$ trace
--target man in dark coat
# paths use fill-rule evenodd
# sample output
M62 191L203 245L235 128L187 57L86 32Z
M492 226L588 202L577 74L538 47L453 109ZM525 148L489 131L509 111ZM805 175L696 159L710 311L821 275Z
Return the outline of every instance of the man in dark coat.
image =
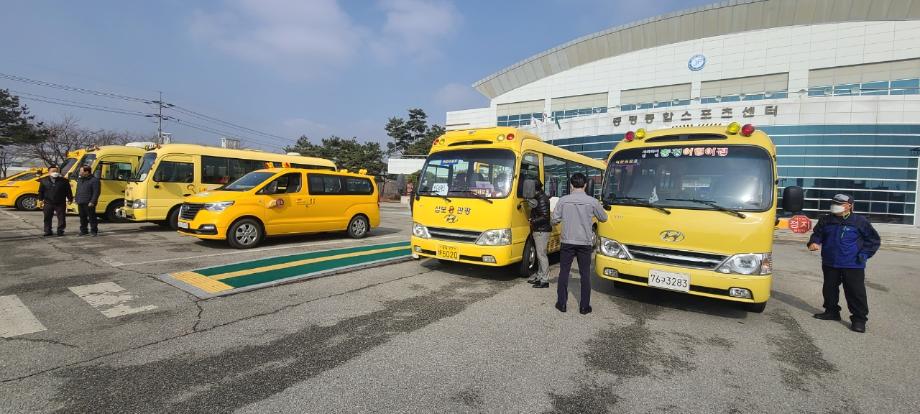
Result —
M90 166L82 166L80 170L75 197L74 198L77 205L80 219L80 236L85 236L90 234L95 237L98 233L98 219L95 212L100 194L100 180L92 174Z
M814 315L815 318L825 320L840 320L839 288L842 283L851 318L851 330L864 333L868 314L868 307L865 283L865 269L867 260L875 254L880 246L880 236L865 217L852 212L854 200L849 194L836 194L832 200L831 213L820 218L807 245L808 249L812 251L821 250L823 277L824 312Z
M73 203L73 196L69 180L61 175L58 167L54 166L49 168L49 175L41 179L38 192L38 198L43 203L44 223L44 236L52 236L52 220L53 216L57 216L57 236L63 236L66 225L66 203Z
M538 264L538 272L529 278L527 283L532 283L534 288L549 288L548 271L549 263L547 253L548 242L552 231L550 212L550 200L543 190L543 185L537 179L534 199L532 200L529 220L531 227L532 237L535 245L536 257Z

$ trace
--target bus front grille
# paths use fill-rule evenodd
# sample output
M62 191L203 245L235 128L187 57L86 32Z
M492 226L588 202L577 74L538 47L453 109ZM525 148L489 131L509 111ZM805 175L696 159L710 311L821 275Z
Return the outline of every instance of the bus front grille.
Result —
M692 268L713 270L727 258L727 256L714 254L667 249L657 248L635 245L626 245L627 248L633 259L640 261L668 265Z
M465 242L476 242L482 232L451 229L429 227L428 229L429 233L433 239L437 239L454 241Z
M184 203L180 208L179 214L181 219L190 221L194 219L199 211L205 206L202 204Z

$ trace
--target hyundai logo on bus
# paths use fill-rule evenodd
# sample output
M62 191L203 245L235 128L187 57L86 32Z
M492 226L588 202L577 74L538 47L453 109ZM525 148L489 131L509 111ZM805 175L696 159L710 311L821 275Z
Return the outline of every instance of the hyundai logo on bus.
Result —
M682 241L686 238L683 233L679 231L669 230L665 230L660 233L659 236L663 241L678 242Z

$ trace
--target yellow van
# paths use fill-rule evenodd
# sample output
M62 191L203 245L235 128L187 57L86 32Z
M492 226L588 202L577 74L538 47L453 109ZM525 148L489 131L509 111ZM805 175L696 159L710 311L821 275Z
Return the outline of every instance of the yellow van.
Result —
M229 149L191 144L166 144L144 154L139 169L125 189L125 206L118 211L119 217L138 222L154 222L165 227L178 228L179 208L185 197L222 187L252 171L273 167L289 167L317 169L335 171L335 164L329 160L292 154L286 155L250 150Z
M44 169L40 168L29 168L31 169L24 170L0 180L0 187L1 187L10 182L26 180L37 178L44 173Z
M287 235L345 230L353 238L364 238L372 228L379 226L379 205L376 185L373 178L362 172L354 173L292 168L273 168L251 172L219 190L209 191L188 197L179 210L178 229L180 233L193 235L201 239L226 240L230 246L242 249L256 247L266 236Z
M775 147L768 135L752 126L733 123L727 126L688 126L647 132L642 129L628 132L609 155L601 199L609 212L609 220L598 225L599 246L595 261L595 271L599 277L626 284L638 285L737 302L753 312L762 312L770 296L773 264L772 250L777 204L777 178ZM801 188L787 186L783 195L783 209L792 212L801 210Z
M117 219L116 211L124 206L124 195L127 184L136 172L139 166L141 157L146 153L146 148L134 146L123 146L111 145L87 149L83 156L68 175L75 194L80 167L88 165L100 180L100 194L98 202L95 207L97 214L110 221ZM68 213L76 214L78 209L74 203L68 206Z
M19 210L37 210L39 205L38 192L40 180L47 176L47 170L42 170L41 174L27 179L23 179L7 182L0 187L0 206L9 207L14 207ZM77 161L85 155L87 149L81 149L68 152L67 157L60 167L59 172L66 177L77 163Z

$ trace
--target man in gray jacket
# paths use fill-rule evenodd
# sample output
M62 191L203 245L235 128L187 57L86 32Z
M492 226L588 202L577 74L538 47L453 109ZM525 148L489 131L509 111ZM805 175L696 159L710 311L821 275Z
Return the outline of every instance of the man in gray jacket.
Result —
M98 219L95 212L100 194L100 180L92 174L90 166L82 166L80 169L76 192L74 199L77 205L80 219L80 236L85 236L90 234L95 237L98 233Z
M580 314L587 314L591 312L590 299L591 290L590 281L592 271L591 266L593 247L595 237L593 230L593 219L603 222L607 220L607 215L599 201L585 193L584 189L587 182L586 176L581 173L574 173L570 179L571 193L559 199L552 214L552 224L562 223L560 266L560 272L557 291L558 297L555 307L562 312L566 312L566 306L568 294L568 280L573 259L577 258L581 281L581 293Z

